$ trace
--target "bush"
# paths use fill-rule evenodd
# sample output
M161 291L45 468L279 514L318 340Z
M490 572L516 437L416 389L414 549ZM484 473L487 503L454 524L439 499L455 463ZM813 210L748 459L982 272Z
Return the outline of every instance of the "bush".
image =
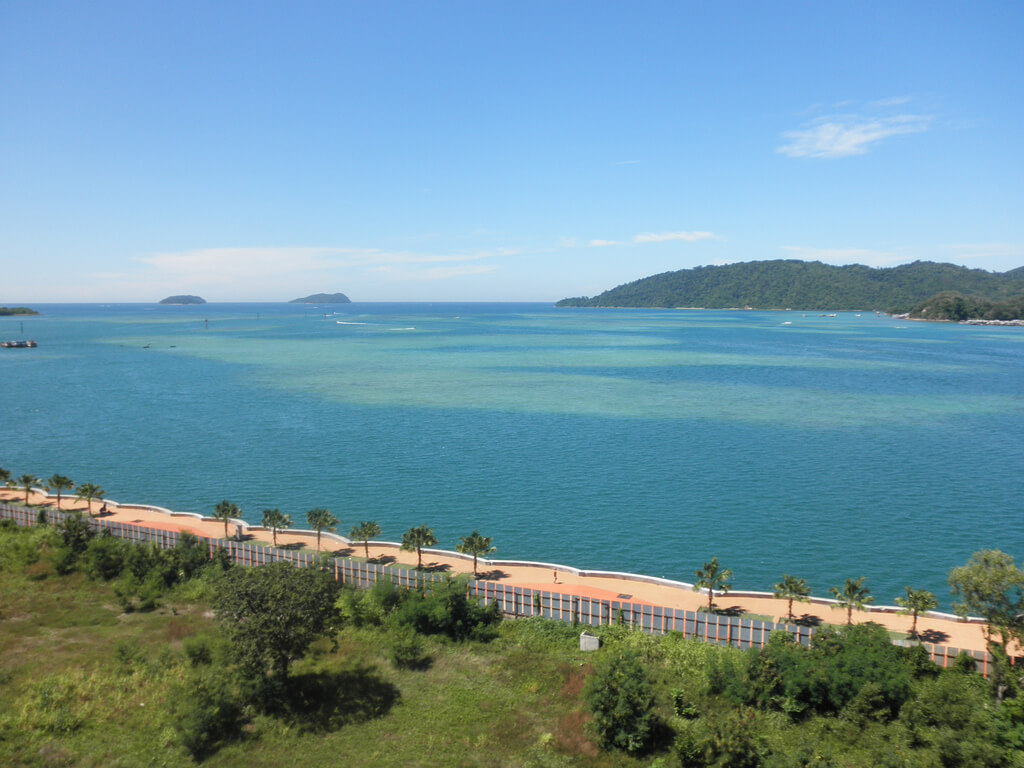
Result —
M719 768L756 768L761 765L767 751L758 735L754 726L754 714L750 709L740 712L734 712L711 721L711 731L703 746L703 765Z
M651 683L644 668L636 654L626 651L606 654L595 666L593 674L588 678L584 691L584 698L593 718L594 728L603 747L620 749L630 753L643 753L650 745L657 721L653 711L654 702Z
M209 637L201 636L186 638L183 642L183 651L191 666L196 667L203 666L211 664L213 657L213 651Z
M124 568L133 545L111 536L102 535L90 541L83 556L85 572L92 578L108 581L118 576Z
M884 628L874 624L861 624L839 630L824 629L816 633L811 649L802 648L784 633L772 633L766 646L760 650L750 651L746 685L738 697L763 709L775 709L796 716L839 713L856 700L856 706L847 713L856 721L867 717L886 720L895 716L910 694L915 662L892 645Z
M425 651L425 647L421 637L410 629L393 631L391 639L390 656L392 664L398 669L422 669L428 666L430 660Z
M447 580L433 586L432 592L425 595L415 592L406 593L391 615L391 620L397 627L409 627L422 634L443 634L455 640L475 639L488 640L496 636L492 627L502 619L496 602L484 607L477 600L466 597L464 581L458 580Z
M242 700L237 682L224 672L209 667L192 672L183 684L176 687L171 693L169 713L172 727L180 743L193 758L200 761L213 754L222 744L235 738L240 734L243 722L242 713Z

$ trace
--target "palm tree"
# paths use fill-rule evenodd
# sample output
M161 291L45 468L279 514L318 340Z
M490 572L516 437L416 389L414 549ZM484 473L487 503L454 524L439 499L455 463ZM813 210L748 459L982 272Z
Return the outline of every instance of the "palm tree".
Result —
M352 527L349 534L349 538L355 541L360 541L364 543L365 555L367 560L369 560L368 541L381 534L381 529L377 523L372 521L362 521Z
M842 589L831 587L830 591L837 601L831 608L836 609L847 609L847 626L852 625L852 609L863 610L874 600L869 591L863 584L865 577L861 576L857 579L847 579Z
M477 577L477 561L478 555L486 555L496 551L496 547L491 546L492 538L481 536L477 530L474 530L471 535L460 538L460 542L456 547L456 551L465 554L473 554L473 569L474 577Z
M30 474L25 474L18 478L16 482L18 488L24 490L25 494L25 505L28 506L30 494L34 486L41 484L40 479Z
M729 580L732 575L731 569L721 569L716 557L713 557L710 562L703 563L703 568L695 571L696 582L692 590L699 591L706 588L708 592L708 613L713 612L713 600L716 589L723 595L729 591L731 584Z
M793 619L793 601L808 602L810 591L804 579L784 574L781 581L773 586L773 597L780 599L786 599L788 602L788 618L792 623Z
M55 474L45 482L47 489L51 491L56 491L57 497L57 509L60 510L61 500L61 496L62 490L70 490L74 488L74 484L68 477L57 474Z
M937 600L932 592L925 590L915 590L905 585L906 598L896 597L895 603L904 609L899 613L912 615L913 620L910 637L917 637L916 625L919 614L929 612L937 607Z
M232 518L238 518L242 514L241 510L237 505L226 500L221 500L214 508L213 518L224 522L225 539L229 538L228 525Z
M0 483L7 485L10 480L11 476L9 471L0 467Z
M279 529L283 530L291 527L292 523L290 516L281 513L276 507L275 509L267 509L263 510L261 523L263 527L268 527L272 528L273 542L273 546L277 546L276 534Z
M422 569L422 548L432 546L437 544L437 540L430 528L422 525L418 527L408 529L402 536L400 549L407 551L416 551L418 559L417 569Z
M328 509L321 508L317 508L306 512L307 524L316 530L317 534L317 551L319 552L320 546L321 530L334 531L338 523L337 518L332 515Z
M103 499L105 491L97 485L88 483L78 485L78 489L77 500L87 500L88 515L92 518L91 504L93 500Z

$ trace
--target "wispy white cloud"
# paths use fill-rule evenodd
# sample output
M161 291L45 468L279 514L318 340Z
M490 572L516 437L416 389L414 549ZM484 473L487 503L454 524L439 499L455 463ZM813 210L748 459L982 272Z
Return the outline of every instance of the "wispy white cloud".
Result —
M368 268L369 271L393 280L417 282L428 282L490 273L499 269L498 265L494 264L478 265L469 265L446 267L434 267L423 269L407 269L389 265L384 265Z
M908 103L913 100L911 96L901 96L897 97L891 97L878 100L869 103L868 108L885 108L895 106L899 106Z
M929 129L932 119L931 115L913 114L884 114L885 110L897 106L901 106L911 101L911 97L895 97L871 102L862 111L819 116L797 130L786 131L782 135L787 142L775 150L790 157L837 158L865 154L879 142L890 137L924 132ZM849 102L841 102L842 106L850 106Z
M642 233L635 235L627 241L593 239L588 242L589 247L599 247L633 245L668 242L672 241L693 242L710 239L723 239L712 232L700 231L678 231L676 232L650 233Z
M191 250L138 257L136 261L149 265L166 274L185 274L198 281L210 281L227 280L256 273L264 275L289 274L301 271L318 271L335 269L342 267L370 266L384 264L406 264L473 261L490 255L482 252L470 254L430 254L402 251L395 252L376 249L336 248L326 247L233 247Z
M1024 246L1007 243L960 243L943 246L941 250L956 263L976 261L982 261L993 266L989 267L1001 271L1024 266Z
M654 243L672 241L677 241L694 242L709 239L721 239L713 233L704 231L681 231L679 232L653 233L644 233L636 235L632 238L634 243Z

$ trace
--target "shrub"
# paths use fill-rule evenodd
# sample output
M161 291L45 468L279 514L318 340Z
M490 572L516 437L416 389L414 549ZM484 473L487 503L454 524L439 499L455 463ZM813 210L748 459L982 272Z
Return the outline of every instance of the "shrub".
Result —
M125 566L126 560L129 556L132 545L110 536L100 536L90 541L83 557L85 571L90 577L107 581L117 577Z
M467 598L465 594L465 583L459 580L448 580L434 585L432 591L425 595L415 592L407 593L391 615L391 621L398 627L409 627L422 634L443 634L455 640L475 639L488 640L494 637L493 626L501 620L501 614L496 602L484 607L474 599Z
M741 712L733 712L710 721L711 731L703 746L703 765L719 768L756 768L762 764L767 751L755 729L753 712L749 709Z
M224 743L237 737L243 724L242 713L242 700L236 681L224 672L211 668L192 671L187 680L172 691L170 698L169 716L171 725L180 743L193 758L200 761L213 754Z
M584 697L593 718L594 728L603 747L620 749L630 753L640 753L649 748L657 720L653 712L654 702L651 683L636 654L627 651L607 654L595 664L594 672L587 681L584 691Z
M208 665L212 663L213 653L210 640L207 636L187 637L183 642L183 651L191 666L195 667Z
M411 630L406 629L392 633L390 648L390 656L392 663L396 668L405 669L422 669L429 665L429 658L425 652L425 647L421 637Z

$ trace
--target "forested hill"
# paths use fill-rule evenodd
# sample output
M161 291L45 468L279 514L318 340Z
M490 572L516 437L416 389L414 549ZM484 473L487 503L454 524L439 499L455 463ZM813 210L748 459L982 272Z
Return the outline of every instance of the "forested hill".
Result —
M905 312L939 293L952 291L992 301L1003 301L1024 293L1024 267L1005 273L995 273L953 265L919 261L890 268L873 268L861 265L834 266L797 260L750 261L720 266L705 266L665 273L641 279L616 287L597 296L564 299L555 305L562 307L680 307L827 310L876 309L894 312Z

